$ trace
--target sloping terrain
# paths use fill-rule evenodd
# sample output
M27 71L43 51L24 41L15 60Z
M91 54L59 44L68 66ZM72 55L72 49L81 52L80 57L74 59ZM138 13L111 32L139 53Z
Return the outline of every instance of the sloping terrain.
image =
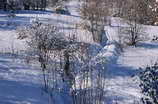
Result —
M69 35L73 35L73 33L77 33L79 35L75 37L77 37L78 41L83 41L89 43L93 43L92 38L90 38L88 33L80 29L76 30L77 23L81 22L80 21L80 18L78 12L76 12L77 6L78 8L77 2L73 2L68 3L67 6L71 13L71 15L65 15L57 14L49 10L47 11L18 11L15 15L17 16L13 17L8 17L8 12L6 12L0 11L0 104L47 104L49 101L49 99L42 90L42 83L43 79L42 72L40 71L37 63L33 64L28 64L26 63L25 54L24 50L25 51L27 47L25 40L21 40L17 39L17 35L16 28L28 25L35 21L36 21L37 18L40 22L53 24L57 26L61 31L66 33ZM65 104L67 103L69 104L69 101L66 95L62 94L62 98L66 98L61 100L60 95L55 95L55 99L57 103L61 104Z
M16 57L16 58L8 54L1 54L0 57L0 95L0 104L42 104L46 102L48 100L42 96L41 85L41 76L39 70L33 68L21 62L23 60Z
M47 104L48 100L41 90L42 76L40 71L38 65L29 65L25 63L23 52L26 48L25 42L17 39L16 31L16 27L20 26L29 25L33 21L38 18L40 22L55 24L65 32L71 35L75 32L77 32L77 37L78 41L82 41L93 44L92 38L89 32L80 29L76 30L77 23L81 23L81 19L78 12L78 2L73 1L69 3L68 2L67 6L71 13L71 15L66 15L56 14L49 10L44 12L42 11L19 11L14 18L9 18L6 12L0 12L0 104ZM110 42L100 51L96 57L103 59L103 57L108 60L106 64L107 68L107 73L105 73L106 78L106 85L105 94L106 92L105 100L107 104L116 104L117 101L120 104L132 104L140 100L141 96L139 86L139 82L135 76L140 71L139 67L146 67L147 65L154 64L155 61L157 61L158 51L158 43L154 43L150 41L142 43L136 47L126 47L122 53L119 48L115 42L118 38L117 29L118 31L117 24L118 19L113 19L115 20L111 22L116 26L110 26L112 27L106 26L105 28L106 34ZM146 27L147 32L150 37L157 36L157 27L147 26ZM58 104L66 104L66 99L61 100L59 96L58 100L61 102Z

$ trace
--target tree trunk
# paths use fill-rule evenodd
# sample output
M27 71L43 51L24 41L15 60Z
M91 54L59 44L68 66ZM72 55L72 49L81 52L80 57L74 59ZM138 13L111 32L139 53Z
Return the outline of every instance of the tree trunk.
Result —
M70 72L70 64L69 53L66 51L64 54L65 60L65 64L64 69L66 76L69 76L70 74L69 70Z

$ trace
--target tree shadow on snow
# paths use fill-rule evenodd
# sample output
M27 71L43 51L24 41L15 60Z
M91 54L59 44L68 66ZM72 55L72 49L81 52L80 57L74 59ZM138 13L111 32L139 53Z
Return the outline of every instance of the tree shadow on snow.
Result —
M111 73L113 77L119 77L117 76L122 77L132 77L139 73L141 71L139 69L135 69L131 67L124 66L117 64L114 65L109 68L113 70L109 70L109 73ZM117 66L117 67L116 68L116 66Z
M139 43L137 46L137 47L150 49L158 49L158 43Z
M18 16L11 18L10 19L7 15L5 16L0 16L1 20L0 21L0 29L3 30L14 30L19 26L26 25L30 24L30 20L34 18L35 17L28 17L22 16Z
M0 80L0 104L43 104L45 103L43 99L43 95L42 97L41 92L39 86L39 85L26 82L11 81L7 80Z

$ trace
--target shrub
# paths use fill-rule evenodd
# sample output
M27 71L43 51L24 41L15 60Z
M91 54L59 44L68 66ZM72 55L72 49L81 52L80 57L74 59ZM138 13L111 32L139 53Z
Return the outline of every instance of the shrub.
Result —
M146 104L158 104L158 63L157 63L152 66L144 68L146 69L142 72L141 72L139 77L140 79L140 87L144 96L142 99L143 103Z

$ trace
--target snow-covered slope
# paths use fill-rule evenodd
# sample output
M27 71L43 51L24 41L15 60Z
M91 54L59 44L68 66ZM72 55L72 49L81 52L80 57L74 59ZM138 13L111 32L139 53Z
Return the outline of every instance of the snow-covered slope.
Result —
M56 14L50 11L42 12L44 11L21 11L17 13L15 18L8 18L6 12L0 12L0 104L47 104L48 99L43 96L41 89L41 73L38 69L40 68L28 65L24 62L23 57L16 56L12 54L17 51L22 53L24 49L25 51L26 46L25 42L17 39L16 32L16 27L30 24L30 22L35 20L37 18L42 22L46 23L55 24L65 32L71 35L75 32L78 34L77 37L78 41L82 41L93 44L92 36L86 31L82 29L75 30L78 23L82 23L78 11L78 2L73 1L69 3L68 2L67 6L71 13L71 15L64 15ZM115 43L118 41L118 26L126 26L126 24L122 23L119 18L112 18L112 26L106 26L105 31L109 41L106 46L102 48L101 52L95 51L99 54L93 57L102 60L106 59L108 61L104 64L107 66L107 73L105 73L106 79L105 78L106 83L105 92L106 90L105 102L108 104L112 104L118 102L118 104L132 104L140 99L141 95L140 90L138 85L138 81L134 75L141 71L138 67L144 67L153 63L157 61L158 51L158 43L154 43L150 41L154 35L158 37L158 27L149 26L145 26L147 32L151 39L147 42L142 43L136 47L126 47L122 53L118 44ZM66 104L66 99L62 99L62 101L60 97L57 97L60 102L59 104ZM95 50L96 48L92 48Z
M29 66L24 63L20 57L16 57L9 54L0 54L0 93L0 104L43 104L48 100L42 95L41 86L41 77L40 71L35 68Z
M154 64L158 59L158 52L157 54L158 48L158 43L156 42L152 42L153 35L158 36L157 31L158 30L156 26L144 26L144 31L148 34L149 40L141 43L136 47L127 47L122 50L116 42L118 42L119 38L118 30L118 26L128 26L119 19L117 18L112 18L112 26L106 26L105 29L108 39L109 40L107 45L103 48L97 56L97 58L103 59L103 57L107 60L106 87L105 89L106 93L105 101L107 104L111 104L115 103L120 104L132 104L140 102L140 100L142 96L141 91L139 87L139 81L137 77L136 77L139 72L142 71L140 68L144 68L149 65Z
M20 11L16 13L16 17L12 18L9 18L7 12L0 12L0 104L48 104L49 99L47 97L41 90L42 84L42 75L40 70L39 69L38 65L30 65L26 64L24 57L25 57L24 50L26 49L26 45L25 41L17 39L16 30L17 27L21 26L28 25L37 18L42 22L56 25L60 28L62 28L62 31L67 32L69 36L70 35L71 35L75 32L78 32L79 35L77 37L78 41L83 41L91 43L93 39L90 39L87 33L85 37L81 34L85 34L86 31L77 30L77 31L75 29L76 24L79 23L80 19L77 14L77 12L75 12L77 4L74 1L67 4L68 7L71 11L71 15L64 15L56 14L50 11ZM68 98L64 98L68 96L67 95L62 94L62 99L60 95L54 95L58 104L65 104L70 102Z

